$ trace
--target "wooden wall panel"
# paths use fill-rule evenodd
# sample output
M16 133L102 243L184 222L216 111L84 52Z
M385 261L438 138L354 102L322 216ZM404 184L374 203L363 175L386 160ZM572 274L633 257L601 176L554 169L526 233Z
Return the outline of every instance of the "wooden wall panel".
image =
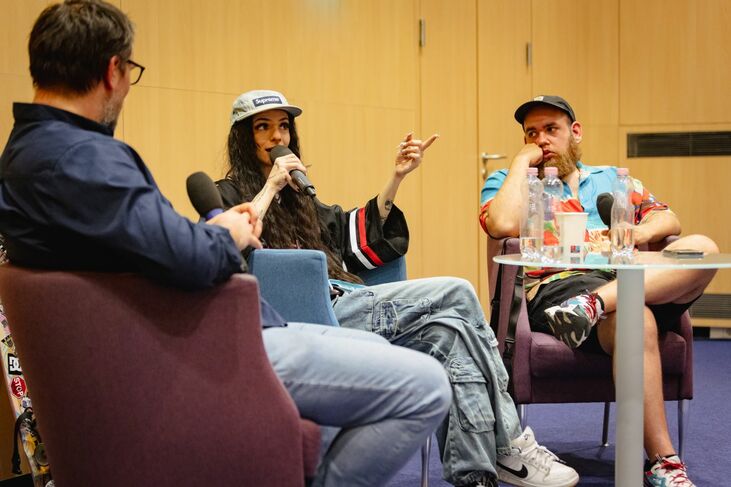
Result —
M617 131L619 98L618 83L619 59L618 47L619 17L618 0L604 0L600 2L588 2L580 0L534 0L533 18L533 94L557 94L566 98L575 110L578 119L583 125L588 135L582 145L584 160L593 165L616 164L618 155Z
M532 97L532 69L526 61L526 46L531 40L531 23L525 20L531 16L531 0L492 0L478 2L477 8L478 16L478 114L479 120L478 153L503 154L505 159L492 160L486 166L487 174L499 169L508 167L513 157L523 146L522 130L513 117L515 108ZM478 248L479 296L485 310L489 309L489 299L487 251L487 236L478 225L478 213L474 213L472 224L476 226L480 236ZM479 203L479 193L483 184L483 177L478 177L474 191L475 198Z
M477 139L477 116L476 21L477 5L474 0L444 2L437 0L422 0L420 16L426 20L426 43L421 52L422 135L438 132L441 136L429 150L428 157L422 169L422 187L424 270L424 276L451 275L469 279L477 289L478 283L478 241L476 181L479 173Z
M387 170L373 171L374 161L392 160L394 148L404 133L415 128L417 101L416 79L417 53L414 2L375 1L301 2L292 0L274 7L264 2L216 0L211 2L122 0L123 8L129 12L137 26L136 60L148 67L139 88L149 91L143 103L133 101L126 106L125 138L131 145L145 148L147 161L164 188L166 178L184 179L182 168L200 167L221 176L229 107L237 95L249 89L270 88L282 91L292 103L302 106L306 113L298 120L305 158L315 163L311 175L323 200L348 206L363 203L362 194L371 196L381 190ZM131 114L158 106L157 95L177 100L168 115ZM176 207L190 211L186 196L175 188L170 195ZM196 145L194 161L179 161ZM150 150L154 144L180 146ZM172 119L195 116L199 121L181 121ZM207 107L203 99L217 100ZM408 195L400 193L400 202Z
M398 144L409 131L418 132L418 120L415 110L398 109L382 107L343 105L335 103L313 102L304 102L300 105L305 112L299 117L298 128L301 138L302 160L309 166L308 173L318 192L318 199L327 204L339 204L347 209L361 205L378 194L392 174ZM411 277L421 276L422 209L421 204L421 169L416 169L402 183L394 203L405 213L409 226L411 241L407 258L408 272Z
M12 0L0 0L0 74L11 74L28 76L28 60L27 45L29 34L36 19L43 9L52 2L48 0L26 0L22 1Z
M29 0L25 2L20 2L13 0L0 0L0 143L5 144L13 125L12 108L12 103L16 101L30 102L33 94L28 67L27 40L33 24L38 15L49 2L45 0Z
M124 117L125 138L147 163L163 193L180 213L197 220L197 215L188 199L185 187L185 181L188 175L197 171L204 171L215 179L223 175L226 140L229 127L229 116L232 99L230 95L205 92L193 92L133 85L125 102Z
M298 125L302 140L302 158L309 166L308 173L324 190L317 190L321 200L355 205L373 197L381 190L392 173L398 144L408 132L416 129L416 121L413 111L373 107L346 106L327 103L306 102L301 105L304 111ZM402 184L397 197L400 207L411 181L419 179L418 170L408 176ZM371 144L366 141L380 141Z
M0 73L0 104L0 144L4 146L12 129L14 121L12 114L12 106L13 102L30 102L33 96L33 92L29 75L4 74Z
M478 70L479 146L480 152L505 154L506 159L493 161L489 166L489 172L507 167L513 156L523 147L522 130L513 117L515 109L533 96L533 68L528 65L526 58L526 47L532 40L532 31L531 22L527 21L531 11L531 0L493 0L488 2L478 2Z
M416 64L414 2L378 0L365 2L354 0L303 2L299 0L284 0L276 3L233 0L213 0L206 2L191 0L121 0L137 26L136 57L151 70L145 73L144 84L178 89L236 93L250 89L271 87L282 91L290 97L346 104L363 104L388 107L414 108L416 100L414 86L401 78L409 72L412 80Z
M731 233L727 224L727 215L731 215L731 199L728 195L728 182L731 177L731 156L715 157L674 157L652 158L626 158L626 133L633 133L699 131L731 130L731 125L701 125L625 126L620 128L622 161L630 170L631 175L640 179L653 193L661 201L667 202L680 219L682 227L682 235L698 233L707 235L715 241L723 252L731 252ZM720 270L707 289L708 293L731 293L731 270Z
M620 34L620 49L622 64L620 72L621 108L621 124L662 124L731 122L731 98L727 97L728 83L731 78L731 31L728 27L731 22L731 2L725 0L620 0L621 29Z

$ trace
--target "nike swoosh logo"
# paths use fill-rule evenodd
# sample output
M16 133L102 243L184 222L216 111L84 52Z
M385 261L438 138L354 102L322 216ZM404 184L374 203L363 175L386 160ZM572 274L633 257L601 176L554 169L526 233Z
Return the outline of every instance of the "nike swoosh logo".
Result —
M519 478L526 478L528 475L528 470L525 465L522 465L522 466L521 470L514 470L497 462L497 465L501 468L505 470L515 476Z

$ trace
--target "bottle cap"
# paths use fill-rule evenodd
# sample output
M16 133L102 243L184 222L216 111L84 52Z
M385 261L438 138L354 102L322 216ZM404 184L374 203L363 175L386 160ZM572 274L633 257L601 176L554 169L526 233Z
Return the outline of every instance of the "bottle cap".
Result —
M627 176L629 175L629 171L628 168L617 168L617 175L620 176Z
M556 167L550 166L552 167L546 167L544 168L544 172L545 176L557 176L558 174L558 168Z
M527 167L526 174L529 175L536 175L538 174L538 170L537 167L529 167L528 169Z

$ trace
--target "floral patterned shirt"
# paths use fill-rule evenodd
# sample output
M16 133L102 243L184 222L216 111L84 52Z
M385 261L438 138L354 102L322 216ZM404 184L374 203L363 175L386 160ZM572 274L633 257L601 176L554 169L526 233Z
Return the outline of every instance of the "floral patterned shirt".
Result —
M602 221L596 205L598 196L603 193L611 193L613 183L617 176L617 168L613 166L588 166L578 161L577 166L580 173L578 199L572 195L570 187L564 181L561 208L563 212L588 212L588 218L585 239L587 250L591 252L601 251L607 244L606 232L608 228ZM568 270L560 270L548 268L525 268L525 288L528 299L534 297L540 285L584 272L576 269ZM631 198L634 206L635 224L639 224L652 210L670 210L667 205L657 200L643 185L638 179L631 178L634 187ZM481 207L479 219L483 229L487 232L486 220L491 203L504 181L508 173L507 168L493 172L487 179L481 191Z

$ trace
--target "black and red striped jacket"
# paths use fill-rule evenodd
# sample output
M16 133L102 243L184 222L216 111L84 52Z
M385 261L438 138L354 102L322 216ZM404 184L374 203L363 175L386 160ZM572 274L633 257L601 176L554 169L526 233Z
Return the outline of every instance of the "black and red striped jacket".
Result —
M375 196L362 207L345 212L339 205L328 206L318 202L318 211L321 225L330 239L329 246L341 256L348 271L355 273L380 266L405 254L408 248L409 234L407 223L401 210L394 204L385 223L381 223L376 197Z
M408 249L409 237L408 227L403 213L397 206L393 206L386 221L381 223L375 196L362 207L346 211L338 205L328 206L315 199L324 242L340 257L349 272L357 273L363 270L375 268L404 255ZM246 200L231 180L225 179L216 182L226 209L248 200Z

